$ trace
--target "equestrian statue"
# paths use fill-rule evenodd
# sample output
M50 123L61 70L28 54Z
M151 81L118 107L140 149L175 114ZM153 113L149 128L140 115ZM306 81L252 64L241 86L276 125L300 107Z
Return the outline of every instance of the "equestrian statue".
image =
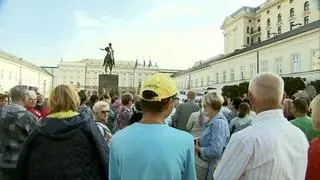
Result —
M112 44L110 43L108 44L110 45L103 49L101 48L99 49L107 52L107 53L104 59L103 66L105 66L105 71L107 75L108 66L109 67L110 73L111 75L113 67L115 67L114 52L113 47L112 49Z

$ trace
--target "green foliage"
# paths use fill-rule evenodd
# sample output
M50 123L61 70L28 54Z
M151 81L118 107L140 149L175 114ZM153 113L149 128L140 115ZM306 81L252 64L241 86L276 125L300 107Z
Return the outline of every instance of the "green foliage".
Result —
M284 81L284 87L286 94L290 97L294 94L299 90L304 90L306 86L305 84L305 80L304 78L296 77L282 77ZM248 93L249 82L243 82L238 85L227 85L222 88L222 93L224 96L231 97L239 97L243 95ZM317 81L312 81L310 84L314 86L316 88L318 95L320 92L320 80L315 80Z
M248 92L249 82L245 81L246 82L243 82L238 85L239 87L239 95L242 96L243 94L247 94Z
M306 86L305 84L305 80L304 78L296 77L282 77L282 78L284 82L284 89L287 95L287 96L292 97L292 95L296 93L299 90L304 90Z
M320 80L314 80L316 81L311 81L309 84L309 85L313 85L315 87L317 94L320 94Z
M224 86L222 89L222 94L223 96L232 97L238 97L239 95L239 89L238 85L232 85L228 86Z

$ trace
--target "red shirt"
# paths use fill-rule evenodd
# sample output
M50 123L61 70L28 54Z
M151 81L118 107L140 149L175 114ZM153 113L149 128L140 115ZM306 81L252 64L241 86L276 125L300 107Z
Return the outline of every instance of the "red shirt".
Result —
M38 121L39 120L40 120L42 116L41 117L41 112L40 112L36 109L33 107L29 106L25 106L25 107L27 110L28 111L32 113Z
M310 146L308 152L308 165L306 175L306 180L319 180L320 178L320 139L319 137L315 139L310 143Z

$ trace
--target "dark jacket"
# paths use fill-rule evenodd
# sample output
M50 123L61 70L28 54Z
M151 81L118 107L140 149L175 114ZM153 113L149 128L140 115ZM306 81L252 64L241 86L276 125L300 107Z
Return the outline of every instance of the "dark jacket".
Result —
M95 123L88 115L81 113L81 114L68 118L60 119L47 117L41 121L41 125L36 128L26 142L26 143L19 159L18 167L22 175L22 180L49 180L53 179L60 180L78 180L82 179L95 180L103 180L108 179L108 159L109 149L104 139Z
M9 104L8 106L4 106L0 108L0 168L4 168L15 169L17 165L18 158L22 150L24 142L25 142L30 134L31 134L32 130L36 125L37 121L35 117L22 106L17 104Z
M193 101L189 101L178 105L176 109L175 113L172 117L172 121L174 125L177 129L182 130L188 132L186 126L191 114L194 112L200 111L199 110L199 106Z

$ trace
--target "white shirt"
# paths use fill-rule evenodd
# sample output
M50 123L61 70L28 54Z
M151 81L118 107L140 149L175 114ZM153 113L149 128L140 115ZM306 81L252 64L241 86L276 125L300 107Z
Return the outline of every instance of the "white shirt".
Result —
M307 160L308 142L303 132L291 124L284 118L282 110L278 110L271 110L262 112L257 115L253 122L253 125L233 135L214 174L214 179L219 180L272 180L304 180L307 166Z

